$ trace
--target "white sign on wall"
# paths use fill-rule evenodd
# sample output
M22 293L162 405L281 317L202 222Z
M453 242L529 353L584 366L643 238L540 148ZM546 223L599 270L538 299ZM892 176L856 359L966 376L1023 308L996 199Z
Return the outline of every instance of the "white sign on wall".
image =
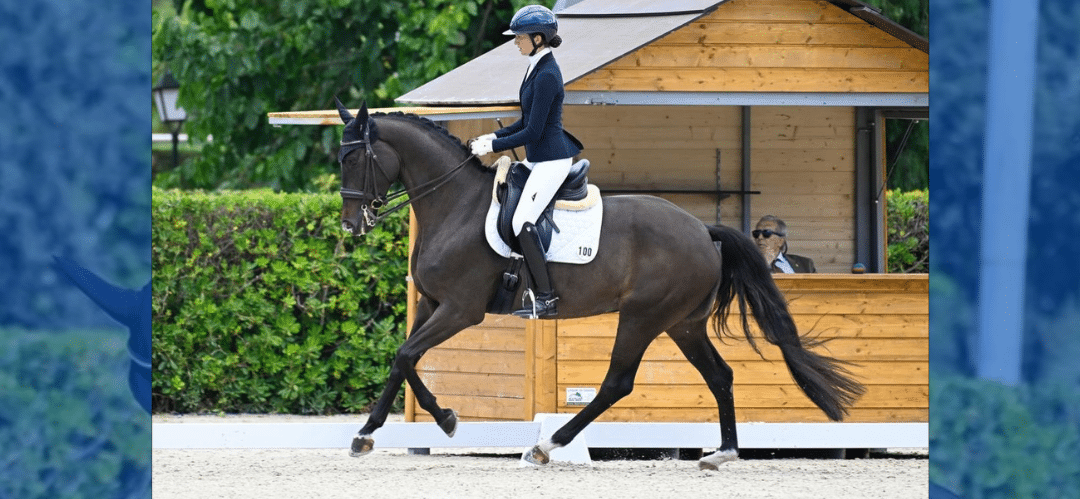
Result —
M582 406L586 405L594 399L596 394L596 388L591 388L575 387L566 389L566 405L571 406Z

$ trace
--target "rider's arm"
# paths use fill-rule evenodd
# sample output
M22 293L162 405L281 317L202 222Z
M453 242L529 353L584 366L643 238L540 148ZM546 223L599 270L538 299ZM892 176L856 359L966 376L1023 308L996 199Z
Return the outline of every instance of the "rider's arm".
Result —
M519 147L531 142L535 142L539 140L549 115L558 90L562 86L555 75L550 73L541 73L536 75L536 79L533 83L533 91L528 114L515 124L496 132L497 139L493 141L493 151L499 151ZM520 129L506 135L499 134L501 132L515 127L515 125L521 125Z

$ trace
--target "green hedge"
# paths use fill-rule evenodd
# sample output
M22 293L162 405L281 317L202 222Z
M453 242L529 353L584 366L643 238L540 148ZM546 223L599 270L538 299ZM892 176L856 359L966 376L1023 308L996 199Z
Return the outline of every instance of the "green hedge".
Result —
M929 273L929 246L930 241L929 212L929 190L920 190L905 192L889 190L887 194L888 211L887 216L888 237L887 244L887 272L892 273Z
M1058 385L1009 387L985 380L965 378L933 372L931 378L931 480L942 484L969 499L996 498L1080 498L1080 444L1080 395L1073 389Z
M155 412L231 412L320 414L363 411L382 391L395 351L404 338L407 259L407 217L403 210L362 238L349 236L340 227L341 200L337 194L278 194L265 190L208 194L153 189L153 299L154 345L153 407Z
M126 349L127 332L77 331L63 333L21 331L0 329L0 498L40 497L87 498L145 496L149 484L150 450L150 418L132 397L127 380L129 362Z

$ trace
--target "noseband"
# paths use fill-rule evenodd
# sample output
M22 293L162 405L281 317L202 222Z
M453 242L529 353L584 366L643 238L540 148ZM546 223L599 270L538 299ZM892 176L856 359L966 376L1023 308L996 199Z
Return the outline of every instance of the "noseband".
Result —
M348 199L355 199L361 201L361 216L363 220L357 220L354 226L358 228L361 235L391 214L430 194L449 181L453 175L462 169L476 154L471 154L457 166L442 175L415 188L420 194L411 197L406 201L381 212L378 212L389 203L410 193L408 187L388 195L379 195L375 178L376 169L389 183L393 183L381 165L373 148L373 142L370 138L370 125L364 127L364 139L340 142L339 163L351 152L363 146L365 153L367 170L365 173L364 190L355 190L342 187L340 192L343 202Z

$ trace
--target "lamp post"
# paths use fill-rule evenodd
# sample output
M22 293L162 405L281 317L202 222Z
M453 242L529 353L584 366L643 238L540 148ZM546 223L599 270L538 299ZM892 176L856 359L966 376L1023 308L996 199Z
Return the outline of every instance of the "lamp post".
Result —
M178 167L178 153L179 131L187 117L186 112L183 108L177 106L179 84L170 72L166 71L156 86L152 87L152 94L161 122L169 126L172 135L173 149L173 160L174 168Z

